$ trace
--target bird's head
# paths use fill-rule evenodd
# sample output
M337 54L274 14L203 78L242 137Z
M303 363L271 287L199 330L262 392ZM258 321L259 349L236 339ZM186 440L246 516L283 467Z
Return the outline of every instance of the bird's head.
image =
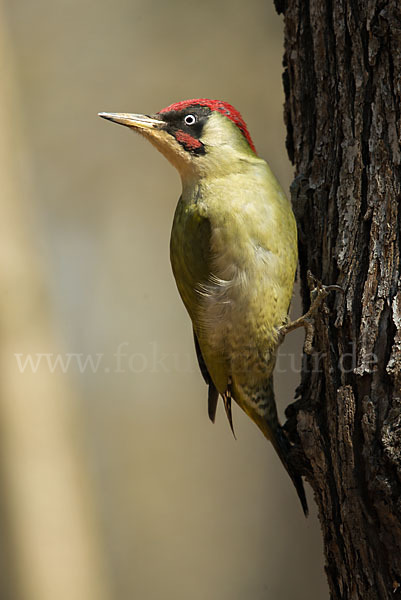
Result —
M176 167L183 179L206 176L210 174L226 174L231 169L238 172L238 161L247 162L256 158L256 151L246 125L239 112L226 102L206 99L192 99L173 104L152 115L117 113L98 113L101 117L126 126L143 135Z

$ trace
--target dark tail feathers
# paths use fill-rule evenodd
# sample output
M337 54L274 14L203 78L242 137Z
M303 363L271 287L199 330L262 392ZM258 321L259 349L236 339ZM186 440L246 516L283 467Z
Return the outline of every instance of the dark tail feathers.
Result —
M291 449L291 445L280 426L274 431L270 438L270 439L282 463L289 475L295 487L302 506L303 512L307 518L309 512L302 477L298 474L293 466L289 463L288 458Z

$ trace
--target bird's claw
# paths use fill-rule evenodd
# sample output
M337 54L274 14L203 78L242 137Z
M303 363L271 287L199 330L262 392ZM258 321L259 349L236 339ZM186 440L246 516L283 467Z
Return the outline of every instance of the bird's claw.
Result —
M315 328L314 324L316 315L325 299L331 291L338 291L344 294L344 290L338 285L324 285L312 275L311 271L307 271L307 281L310 289L311 303L309 309L304 315L293 321L284 325L279 330L279 334L283 337L288 333L300 327L304 327L305 331L304 352L307 354L312 354L313 348L313 341Z

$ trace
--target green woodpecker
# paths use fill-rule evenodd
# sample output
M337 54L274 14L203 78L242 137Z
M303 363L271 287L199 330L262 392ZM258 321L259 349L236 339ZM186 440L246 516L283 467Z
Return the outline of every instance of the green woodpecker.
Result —
M208 386L208 411L210 419L214 422L218 398L222 397L229 421L232 428L231 403L232 397L272 443L295 486L306 515L307 506L302 479L289 462L288 457L291 446L278 420L273 388L273 373L280 336L279 329L287 323L297 261L297 229L290 203L266 162L257 155L246 125L240 114L226 102L204 99L193 99L173 104L153 115L114 113L99 113L101 117L126 126L143 135L168 159L179 172L182 182L182 193L175 212L170 245L171 264L180 295L192 321L197 355L201 372Z

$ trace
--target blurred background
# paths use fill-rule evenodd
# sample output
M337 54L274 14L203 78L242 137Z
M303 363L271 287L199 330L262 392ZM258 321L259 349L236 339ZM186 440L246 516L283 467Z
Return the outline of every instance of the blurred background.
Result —
M2 90L0 97L0 169L2 213L0 243L1 326L0 441L0 593L2 600L64 600L159 599L274 600L327 598L320 533L309 488L311 516L305 521L294 488L272 449L252 423L234 406L237 441L233 439L221 406L214 426L208 421L205 388L196 363L190 324L175 288L168 257L170 227L181 184L175 171L145 140L96 116L99 111L152 113L173 102L194 97L226 99L243 113L259 154L267 159L287 192L292 176L284 145L282 70L283 25L270 2L229 0L195 2L151 0L0 0L0 59ZM298 381L303 333L293 333L281 348L276 379L276 391L281 413L292 400ZM295 293L292 314L301 314Z

